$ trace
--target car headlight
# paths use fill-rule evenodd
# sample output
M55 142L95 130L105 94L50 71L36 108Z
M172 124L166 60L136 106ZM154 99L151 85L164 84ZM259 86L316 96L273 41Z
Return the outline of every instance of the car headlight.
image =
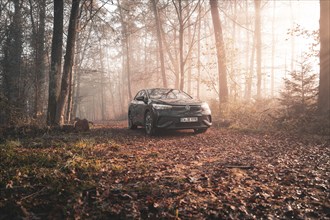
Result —
M153 108L159 110L171 109L173 107L171 105L157 104L152 104Z
M206 111L210 111L209 105L207 103L203 103L201 106L202 110Z

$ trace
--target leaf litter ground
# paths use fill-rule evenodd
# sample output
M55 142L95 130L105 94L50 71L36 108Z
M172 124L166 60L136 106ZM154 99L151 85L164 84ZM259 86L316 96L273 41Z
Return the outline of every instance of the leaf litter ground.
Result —
M330 188L329 184L330 168L330 153L329 140L322 138L290 136L285 134L245 133L229 130L212 128L206 133L197 135L190 131L163 132L154 137L145 136L143 129L127 130L125 122L114 122L107 125L97 125L88 133L51 133L33 137L16 137L6 141L1 145L0 198L0 219L15 218L27 218L36 219L40 218L113 219L278 219L330 219Z

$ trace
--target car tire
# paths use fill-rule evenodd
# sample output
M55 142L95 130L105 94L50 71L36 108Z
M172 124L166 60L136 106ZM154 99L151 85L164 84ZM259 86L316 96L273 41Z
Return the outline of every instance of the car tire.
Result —
M152 112L147 111L149 112L146 112L145 117L145 130L146 134L151 136L155 134L155 130L153 117L151 113Z
M129 112L128 117L128 128L133 130L137 128L137 127L134 123L131 115Z
M205 133L207 130L207 128L200 128L198 129L194 129L194 133L197 134Z

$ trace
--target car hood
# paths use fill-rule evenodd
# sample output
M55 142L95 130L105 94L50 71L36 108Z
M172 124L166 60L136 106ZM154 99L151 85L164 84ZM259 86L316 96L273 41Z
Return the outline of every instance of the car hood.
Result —
M178 99L152 99L152 103L162 104L173 105L202 105L203 101L202 103L201 101L192 99L188 100Z

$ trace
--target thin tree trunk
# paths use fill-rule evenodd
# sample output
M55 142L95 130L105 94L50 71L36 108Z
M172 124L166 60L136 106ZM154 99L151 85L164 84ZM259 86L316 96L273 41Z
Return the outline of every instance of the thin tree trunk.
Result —
M104 105L105 100L104 95L104 80L105 82L104 73L104 64L103 57L104 59L103 52L100 44L99 46L99 56L101 69L100 76L100 88L101 104L101 119L102 121L105 120L105 110Z
M254 69L254 59L255 57L256 41L254 36L252 44L252 48L250 60L249 74L248 75L246 85L246 100L250 101L250 100L252 96L252 85Z
M45 16L46 16L45 12L46 4L45 0L39 0L39 23L37 28L33 16L33 7L32 0L29 0L30 8L30 13L32 29L32 40L34 48L35 57L34 62L34 72L35 76L34 87L35 87L34 92L34 117L37 118L42 115L43 105L43 99L41 94L44 88L45 70L45 52L44 48L45 26Z
M237 4L236 0L234 0L234 17L232 33L232 42L231 59L232 59L230 63L231 65L231 77L230 77L232 85L232 86L229 87L231 88L229 92L230 93L232 98L236 101L238 95L237 86L236 75L235 66L234 66L236 58L235 55L235 42L237 41L236 36L236 29L237 11Z
M275 17L276 5L276 1L273 1L273 10L272 27L272 60L271 79L271 97L274 97L274 68L275 52L275 23L276 15Z
M165 69L164 53L163 48L162 38L161 31L161 26L159 18L159 14L158 12L156 0L151 0L152 2L155 19L156 23L157 35L159 56L161 67L161 74L163 83L163 87L167 88L167 83Z
M40 21L39 30L37 36L39 46L38 49L39 58L37 64L37 70L39 90L37 92L38 96L41 96L45 87L45 71L46 53L44 43L45 45L45 31L46 11L46 0L41 0L40 7L39 19ZM37 109L36 110L37 116L41 115L43 112L44 101L46 101L42 98L39 98L39 100L36 105Z
M191 87L192 70L192 54L190 51L187 56L189 57L187 57L188 63L188 77L187 82L188 86L188 90L187 90L189 94L192 94ZM190 44L192 40L191 27L191 20L189 17L188 22L188 41ZM190 11L189 4L188 0L186 3L188 5L186 6L188 11Z
M319 88L318 105L318 109L320 113L329 113L330 111L330 54L330 21L330 1L320 0L320 75Z
M291 35L291 59L290 72L294 70L295 53L295 36L293 35ZM290 6L291 20L292 24L291 22L291 28L293 31L295 22L294 19L294 14L292 5L292 1L289 1Z
M261 56L262 56L261 52L262 47L261 34L261 18L260 13L261 7L260 9L261 1L262 0L254 0L255 8L255 29L256 47L256 54L257 72L257 98L260 99L261 97L261 83L262 79L261 66Z
M61 67L62 57L63 32L63 0L54 0L54 17L53 36L52 43L51 62L51 66L49 74L49 95L48 102L47 121L48 125L55 125L55 121L57 105L60 88Z
M66 50L66 54L64 58L63 75L62 77L61 88L59 99L56 111L56 118L55 123L59 125L64 123L65 103L66 105L68 97L70 82L70 77L71 75L74 58L75 45L77 26L79 12L79 8L80 0L73 0L72 5L69 24L67 41Z
M130 34L127 32L125 33L129 35L125 37L126 44L125 42L126 50L126 62L127 78L127 82L128 90L129 100L132 100L131 83L131 73L130 64L131 66L130 61Z
M75 70L75 66L73 66L71 71L69 75L69 87L67 102L66 116L65 119L68 123L69 122L71 121L72 107L72 103L73 105L72 101L73 85L73 79Z
M180 90L183 90L184 88L184 66L183 49L183 38L184 30L182 14L182 1L180 0L178 0L179 7L178 10L179 28L179 50L180 68Z
M250 32L247 28L246 30L246 37L247 41L246 45L245 68L246 72L245 79L245 87L244 96L245 100L250 100L251 96L251 86L250 79L252 76L250 70L249 54L250 50ZM248 11L249 7L248 8L248 3L246 0L245 5L245 18L248 23L249 19L249 15ZM252 46L252 49L253 53L252 53L254 56L254 46Z
M129 100L133 99L132 98L131 88L130 69L130 34L128 30L127 23L128 22L124 20L123 11L122 13L121 7L119 7L120 21L121 19L122 29L123 38L122 44L123 42L123 48L126 54L126 67L127 81L127 85ZM118 0L118 4L119 4L119 0Z
M211 12L214 30L216 46L217 54L218 67L219 89L219 106L223 103L227 103L228 99L228 91L226 65L226 59L224 43L223 38L221 22L218 9L218 1L210 0Z
M201 70L200 66L201 62L200 60L201 52L201 7L201 2L199 2L199 7L198 12L199 10L198 23L198 44L197 57L198 61L197 68L197 98L200 99L200 82Z

